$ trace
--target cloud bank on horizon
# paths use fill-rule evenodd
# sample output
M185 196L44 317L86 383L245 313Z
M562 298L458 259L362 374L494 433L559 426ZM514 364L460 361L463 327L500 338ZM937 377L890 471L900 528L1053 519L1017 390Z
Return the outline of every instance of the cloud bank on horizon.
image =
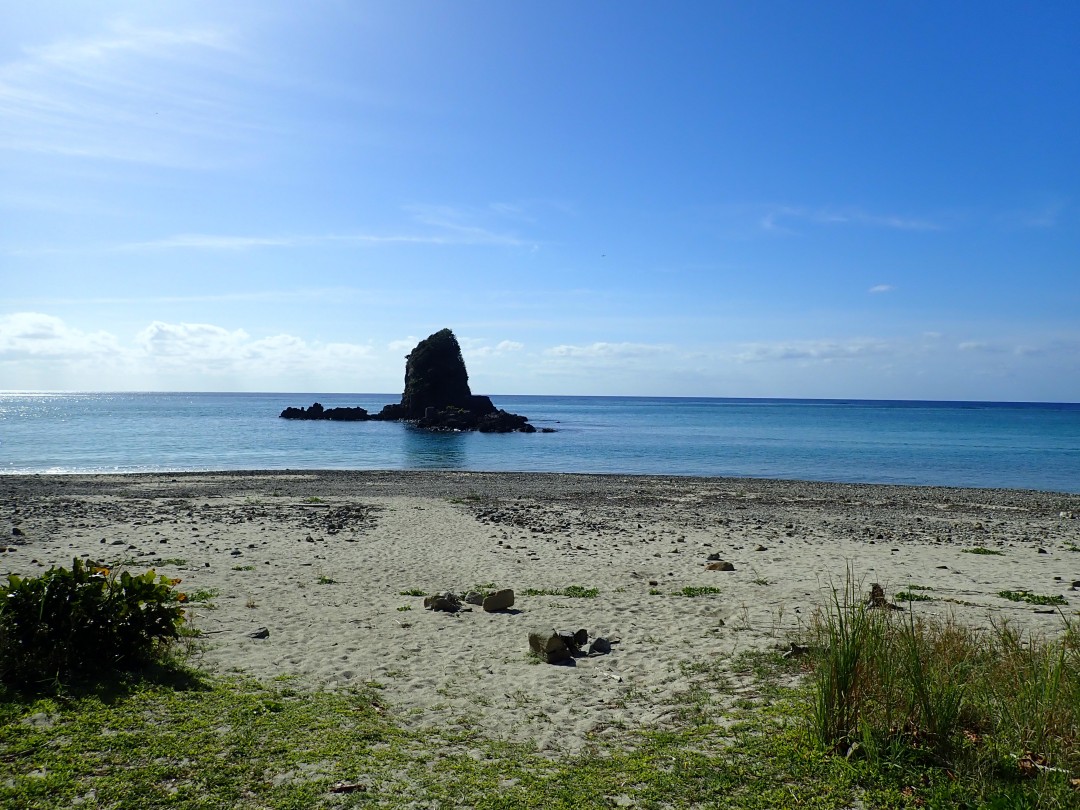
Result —
M32 4L15 12L0 41L0 390L244 390L383 393L399 390L403 355L419 338L448 325L459 336L475 390L496 394L747 396L1080 401L1080 106L1080 6L1052 1L1033 8L903 8L838 2L776 6L719 2L684 4L677 13L634 2L445 5L436 1L152 4L106 0L57 15Z

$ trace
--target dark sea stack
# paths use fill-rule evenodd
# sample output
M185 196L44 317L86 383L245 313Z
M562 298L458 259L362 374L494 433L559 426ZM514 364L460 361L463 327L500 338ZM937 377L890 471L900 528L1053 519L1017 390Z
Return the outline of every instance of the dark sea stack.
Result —
M517 432L532 433L537 431L527 418L498 409L487 396L471 394L465 365L457 339L450 329L443 329L420 341L406 359L405 386L400 403L386 405L376 414L370 414L363 408L325 408L317 402L308 408L287 407L279 416L288 419L351 421L409 421L421 428L437 431L475 431L497 433ZM549 427L543 432L554 432Z
M400 403L406 419L422 419L428 408L457 408L470 412L473 399L468 382L468 376L458 341L450 329L443 329L421 341L406 358L405 387Z

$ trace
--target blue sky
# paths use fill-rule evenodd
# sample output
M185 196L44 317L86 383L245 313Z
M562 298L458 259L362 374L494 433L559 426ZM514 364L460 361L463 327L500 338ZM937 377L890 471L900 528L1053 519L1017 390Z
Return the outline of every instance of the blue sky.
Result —
M1080 4L1069 3L543 2L95 2L8 3L0 33L0 389L398 392L405 356L418 339L445 326L459 335L475 392L495 394L584 394L1080 401Z

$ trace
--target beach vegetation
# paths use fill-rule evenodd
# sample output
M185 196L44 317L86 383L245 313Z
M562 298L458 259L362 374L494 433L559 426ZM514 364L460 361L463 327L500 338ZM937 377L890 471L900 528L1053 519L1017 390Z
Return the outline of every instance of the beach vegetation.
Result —
M518 807L522 808L697 807L936 807L1069 808L1080 804L1080 626L1065 619L1061 634L1047 639L1016 630L1006 622L983 630L869 607L853 583L847 582L788 650L747 650L732 658L691 660L677 666L685 687L672 699L659 724L641 727L618 720L603 724L580 752L564 754L498 738L467 712L441 725L417 723L418 708L398 716L373 682L334 691L307 690L291 675L268 680L213 676L180 667L147 679L114 671L109 682L66 686L60 695L0 689L0 806L47 810L77 806L207 808ZM647 702L652 696L629 685L611 705ZM504 695L519 710L538 699L520 688ZM553 719L538 709L526 722L548 725ZM499 694L474 698L478 706L497 705ZM461 696L451 682L437 692L447 697ZM519 662L546 666L532 653ZM445 702L425 710L449 710Z
M933 597L927 595L916 591L900 591L895 594L895 600L899 602L924 602L933 601Z
M558 589L539 589L529 588L524 590L523 594L530 597L539 596L557 596L571 598L595 598L599 596L600 592L599 588L574 585Z
M153 561L153 565L166 566L183 567L187 565L187 560L183 558L160 558Z
M38 576L25 578L11 574L0 588L0 681L21 688L35 689L58 683L147 666L162 657L169 642L179 637L184 618L182 604L189 598L175 588L181 580L156 575L153 570L134 575L75 558L70 569L55 567Z
M1022 602L1035 605L1054 606L1061 606L1069 604L1063 595L1046 595L1036 594L1025 591L1002 590L998 592L998 596L1014 602Z
M1023 807L1076 807L1080 764L1080 630L1067 622L1060 637L1051 639L1020 633L1006 623L982 630L947 621L929 621L908 611L903 617L865 605L850 582L814 623L810 647L817 651L810 680L813 697L807 725L818 749L849 761L861 760L876 768L948 778L979 797L978 806Z
M198 589L185 595L183 600L192 603L201 603L205 607L213 609L211 601L220 595L220 589L212 588L210 589Z
M975 547L959 549L962 553L966 553L978 555L983 555L1004 556L1004 552L1000 550L987 548L985 547L977 546Z
M253 571L255 567L252 565L236 565L238 566L233 566L232 570L240 572L243 571Z
M720 588L713 586L686 586L679 591L674 592L672 595L687 597L691 598L709 595L718 595L723 592Z
M426 596L428 592L423 589L418 588L409 589L400 591L398 595L405 596L414 596L419 597Z
M325 585L336 584L337 581L331 577L326 575L319 575L317 579L317 584Z

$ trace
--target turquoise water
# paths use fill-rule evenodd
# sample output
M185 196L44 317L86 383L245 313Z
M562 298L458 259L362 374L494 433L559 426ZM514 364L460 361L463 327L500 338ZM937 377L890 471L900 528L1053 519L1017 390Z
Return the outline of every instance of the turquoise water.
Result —
M536 427L556 427L554 434L431 434L397 423L340 423L281 420L277 414L288 405L361 406L374 410L400 397L392 394L321 395L307 394L66 393L62 394L0 394L0 473L60 473L270 469L448 469L759 477L852 482L1019 488L1080 493L1080 404L1050 404L647 398L492 396L498 407L528 416Z

